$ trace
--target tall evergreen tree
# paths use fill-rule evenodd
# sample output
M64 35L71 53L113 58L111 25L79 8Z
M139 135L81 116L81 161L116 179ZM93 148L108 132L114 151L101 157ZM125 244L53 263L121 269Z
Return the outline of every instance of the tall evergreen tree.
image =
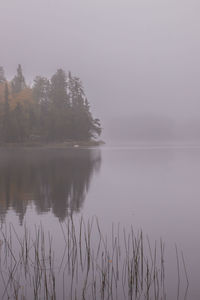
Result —
M33 96L37 103L47 103L49 101L50 91L50 83L48 79L44 77L38 76L34 79L33 90Z
M50 95L50 103L51 101L50 110L49 122L50 128L49 127L50 138L53 139L58 140L62 140L66 138L68 135L68 125L69 113L70 105L68 96L67 91L67 80L65 72L61 69L60 69L52 76L51 80Z
M10 113L9 96L9 91L7 82L5 83L4 98L4 102L3 119L3 138L5 142L10 142L11 140L11 118Z
M69 76L68 82L69 96L70 100L72 109L72 114L71 112L72 119L71 134L72 138L83 140L89 140L97 135L100 135L101 131L101 127L100 122L98 119L93 119L90 109L89 103L85 95L82 83L78 77L73 77L70 71Z
M18 93L23 90L26 86L25 79L23 75L22 68L20 64L19 63L17 70L17 74L14 78L11 83L12 91L14 93Z
M17 142L23 142L27 139L28 131L28 124L23 106L19 103L18 103L12 113L12 117L13 125L14 136L13 139Z
M50 82L47 78L39 76L37 76L34 80L33 91L33 95L35 102L36 100L36 105L37 117L34 119L37 119L36 130L36 132L40 135L46 140L48 136L48 130L50 119L49 120L50 100L50 89L51 87Z
M0 67L0 83L5 83L6 81L4 69L1 65Z
M83 104L85 96L84 90L82 84L82 83L78 77L76 77L72 76L71 72L69 72L68 79L68 90L70 102L72 107L74 108L83 106Z
M58 107L62 108L68 106L69 104L67 93L67 80L65 72L61 69L58 69L56 73L52 76L51 80L50 97L53 104Z

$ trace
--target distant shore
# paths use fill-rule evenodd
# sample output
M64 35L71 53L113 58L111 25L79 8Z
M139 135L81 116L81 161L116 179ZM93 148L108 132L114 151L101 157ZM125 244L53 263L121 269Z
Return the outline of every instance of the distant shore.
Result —
M89 141L72 141L52 142L44 142L34 141L30 141L19 143L0 143L0 149L3 148L41 148L77 148L82 147L80 148L87 147L97 147L105 144L105 142L101 140L97 141L95 140L91 140Z

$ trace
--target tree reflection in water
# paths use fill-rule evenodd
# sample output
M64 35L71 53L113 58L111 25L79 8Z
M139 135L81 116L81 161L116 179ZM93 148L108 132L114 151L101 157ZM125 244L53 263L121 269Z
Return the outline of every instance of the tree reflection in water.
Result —
M73 212L79 212L82 206L90 184L93 173L99 171L101 163L101 155L99 149L32 149L16 150L1 150L0 161L0 214L2 221L9 209L14 210L19 216L21 224L28 205L34 203L38 213L43 213L52 210L53 214L63 221L67 215L73 214Z

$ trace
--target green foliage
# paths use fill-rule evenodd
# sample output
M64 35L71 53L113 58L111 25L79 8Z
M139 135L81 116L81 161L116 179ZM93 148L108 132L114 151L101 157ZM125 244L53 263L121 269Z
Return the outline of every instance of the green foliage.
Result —
M78 140L88 141L95 138L101 134L101 127L99 119L94 119L91 112L89 103L85 95L83 87L79 78L72 76L70 71L68 75L60 68L49 80L45 77L37 76L34 80L33 86L31 90L26 87L25 79L22 73L21 65L18 65L17 74L11 82L11 104L9 98L9 92L8 83L5 84L4 103L0 103L0 140L4 142L22 142L35 139L46 142L55 141Z

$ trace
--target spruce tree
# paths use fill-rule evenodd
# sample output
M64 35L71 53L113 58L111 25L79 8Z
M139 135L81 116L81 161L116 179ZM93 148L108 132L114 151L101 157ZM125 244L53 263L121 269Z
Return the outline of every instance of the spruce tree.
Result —
M4 69L1 65L0 67L0 83L5 83L6 81Z
M49 121L49 131L50 139L57 140L63 140L67 138L68 134L68 125L69 105L69 101L67 93L67 80L65 72L61 69L60 69L52 76L51 80L50 95L50 107L49 111L50 113L48 123Z
M3 131L4 141L6 142L10 142L11 138L11 122L10 113L9 96L9 91L7 82L5 83L4 98L4 103L3 120Z
M25 79L23 75L22 68L20 64L19 63L17 70L17 74L14 78L11 83L12 89L12 93L18 93L22 91L26 86Z
M48 79L44 77L38 76L34 79L33 92L33 96L37 103L47 103L49 101L50 91L50 83Z
M52 76L51 80L50 97L53 104L57 107L63 108L69 105L68 101L67 92L67 80L65 72L61 69L58 69L56 73Z
M48 136L48 130L49 124L50 118L49 120L50 100L50 89L51 87L50 82L47 78L39 76L38 76L34 79L33 92L33 97L36 103L36 112L35 121L37 118L37 122L35 127L35 131L41 138L46 140ZM32 117L34 115L33 111L32 113Z
M78 77L73 77L70 72L69 74L68 85L70 102L71 104L71 113L72 121L71 132L71 136L73 139L82 140L89 140L93 137L96 137L96 135L100 135L101 131L101 127L100 122L98 119L93 119L90 109L89 103L85 95L84 89L83 88L82 83Z
M19 102L14 109L12 113L14 128L13 127L14 133L13 140L17 142L23 142L26 140L28 133L28 124L23 107Z

